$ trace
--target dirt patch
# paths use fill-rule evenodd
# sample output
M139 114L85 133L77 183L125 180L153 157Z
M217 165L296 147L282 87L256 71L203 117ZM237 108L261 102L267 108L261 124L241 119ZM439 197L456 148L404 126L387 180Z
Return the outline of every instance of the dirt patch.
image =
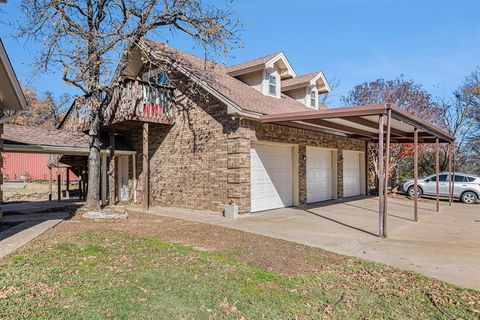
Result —
M226 256L268 270L288 275L299 275L322 271L327 271L348 259L348 257L341 256L324 250L282 240L213 225L145 214L130 211L128 220L110 221L90 221L83 219L78 215L68 221L64 221L47 234L55 237L85 232L97 232L118 231L136 235L155 235L166 241L178 243L208 251L221 253Z
M11 203L28 201L41 200L47 200L49 192L48 183L40 182L29 182L24 185L18 188L9 188L4 190L3 197L3 201L6 202ZM56 184L54 189L52 190L56 190Z

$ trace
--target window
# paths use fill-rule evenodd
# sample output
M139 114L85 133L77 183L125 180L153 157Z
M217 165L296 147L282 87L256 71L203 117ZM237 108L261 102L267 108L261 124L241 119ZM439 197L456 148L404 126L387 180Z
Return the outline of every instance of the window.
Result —
M268 91L270 95L272 95L276 96L277 94L277 76L272 73L269 73L268 76Z
M152 69L154 70L149 70L143 74L142 79L145 83L143 85L143 98L145 103L150 103L160 105L165 108L167 104L167 97L165 89L164 89L155 85L165 85L169 83L169 78L167 72L160 69Z
M143 81L153 84L163 85L168 84L169 80L169 78L167 72L159 69L153 69L155 70L150 70L144 73L142 77Z
M164 71L160 73L159 72L157 80L157 84L164 85L168 84L169 80L167 72Z
M471 182L475 181L475 178L473 177L465 177L467 182Z
M310 93L310 106L316 108L316 102L317 100L316 95L316 91L312 89Z
M447 181L447 175L443 174L441 175L439 175L439 180L440 182L444 182ZM432 181L436 181L436 177L434 177Z
M466 177L459 175L455 175L454 180L456 182L466 182Z

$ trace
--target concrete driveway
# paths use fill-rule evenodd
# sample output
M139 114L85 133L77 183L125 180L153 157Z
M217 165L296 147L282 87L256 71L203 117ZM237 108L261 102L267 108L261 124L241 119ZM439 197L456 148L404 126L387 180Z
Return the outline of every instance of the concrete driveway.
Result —
M413 221L413 202L407 199L399 198L389 200L388 230L389 238L385 240L378 238L378 198L366 198L342 202L331 202L300 208L286 208L246 215L236 220L230 220L222 217L196 213L191 211L154 208L150 212L180 218L216 224L232 228L296 242L329 250L338 253L387 264L407 270L411 270L464 287L480 289L480 206L455 203L449 208L447 201L440 204L440 212L435 212L435 202L419 202L419 223Z

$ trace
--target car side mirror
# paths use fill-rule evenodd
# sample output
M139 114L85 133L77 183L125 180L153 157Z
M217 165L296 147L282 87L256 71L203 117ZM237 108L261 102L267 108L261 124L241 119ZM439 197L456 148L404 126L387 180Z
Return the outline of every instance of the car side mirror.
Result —
M428 179L424 181L426 182L427 183L428 183L432 180Z

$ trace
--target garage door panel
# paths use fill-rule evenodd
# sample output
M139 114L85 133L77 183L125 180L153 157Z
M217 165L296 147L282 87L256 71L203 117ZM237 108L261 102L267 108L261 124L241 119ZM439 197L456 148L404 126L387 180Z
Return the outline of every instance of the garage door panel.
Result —
M254 144L251 150L251 212L283 207L292 205L293 201L293 190L292 147Z
M311 147L307 147L307 202L309 203L323 201L332 199L333 195L332 188L332 174L331 151L330 149Z

